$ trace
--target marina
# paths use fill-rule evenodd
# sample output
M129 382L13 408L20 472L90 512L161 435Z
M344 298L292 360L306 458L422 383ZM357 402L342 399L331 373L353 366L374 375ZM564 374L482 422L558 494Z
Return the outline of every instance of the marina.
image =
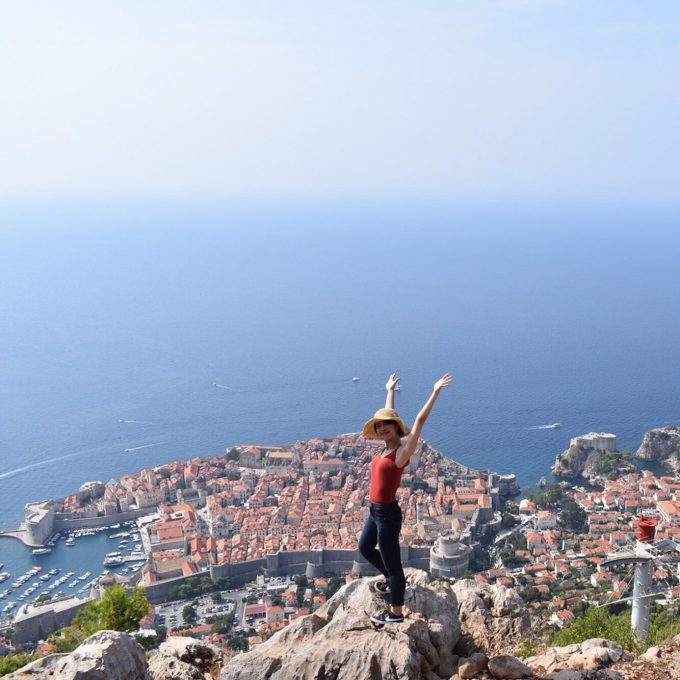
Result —
M46 544L46 549L37 552L13 540L0 541L4 571L0 572L0 623L7 621L26 605L72 597L87 597L100 578L115 573L128 578L138 574L145 560L137 527L129 523L124 527L119 526L94 529L80 529L69 532L56 532ZM102 567L111 550L108 533L112 530L123 529L124 535L115 538L128 538L124 546L116 549L121 563Z

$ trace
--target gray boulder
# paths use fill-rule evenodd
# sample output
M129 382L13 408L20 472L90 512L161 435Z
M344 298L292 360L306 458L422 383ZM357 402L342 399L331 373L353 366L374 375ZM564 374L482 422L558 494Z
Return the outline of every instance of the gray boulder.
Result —
M514 656L508 655L498 655L488 659L488 667L490 672L494 678L512 680L519 680L525 678L529 678L533 676L532 670L526 665Z
M471 657L460 659L458 665L458 675L462 680L466 680L478 677L481 672L487 669L488 665L488 659L486 655L479 653L475 653L470 656Z
M129 634L112 631L99 631L85 640L78 648L69 654L50 655L30 664L5 677L13 680L148 680L144 649Z
M550 673L566 669L578 671L593 671L605 668L618 661L632 659L631 655L627 654L619 645L611 641L599 638L593 638L583 642L560 647L549 648L542 654L525 659L526 664L537 673L545 672Z
M453 589L458 601L458 614L462 632L471 638L476 645L490 653L500 654L512 651L530 628L530 620L526 604L515 590L499 584L489 585L465 578L454 583ZM469 650L459 649L463 653Z
M180 637L172 637L160 645L159 649L152 657L149 662L149 674L153 680L202 680L206 677L219 678L223 657L222 651L212 645L204 643L192 638Z
M448 678L456 672L456 659L453 652L460 635L456 599L448 582L431 581L425 571L406 569L409 582L405 598L406 618L402 624L379 627L371 622L370 615L385 609L385 600L372 589L375 578L355 580L342 588L313 614L294 620L291 624L251 651L232 658L222 670L221 680L277 680L325 678L336 680L372 680L376 678L389 678L393 680L411 680L415 678Z

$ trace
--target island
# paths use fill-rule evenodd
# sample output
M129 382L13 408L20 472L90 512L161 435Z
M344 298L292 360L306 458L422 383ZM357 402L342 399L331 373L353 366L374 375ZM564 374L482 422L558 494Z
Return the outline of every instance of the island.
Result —
M638 459L649 461L657 461L676 473L680 472L680 427L676 425L666 425L666 426L649 430L645 434L641 445L635 454Z
M551 470L554 475L566 479L575 479L582 478L595 486L603 487L607 479L615 479L624 474L636 471L636 466L632 463L630 453L617 451L616 434L591 432L571 439L568 447L557 456Z

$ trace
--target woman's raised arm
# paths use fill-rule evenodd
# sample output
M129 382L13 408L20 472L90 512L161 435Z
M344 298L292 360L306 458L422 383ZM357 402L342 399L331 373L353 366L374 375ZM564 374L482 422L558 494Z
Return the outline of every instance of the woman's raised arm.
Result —
M416 417L413 427L405 444L399 449L395 461L398 467L402 467L407 464L414 452L424 424L430 414L436 400L442 388L452 383L453 377L447 373L434 384L432 393Z
M396 373L392 373L388 378L386 385L385 385L387 393L385 405L385 408L389 408L394 409L394 392L399 380L399 378Z

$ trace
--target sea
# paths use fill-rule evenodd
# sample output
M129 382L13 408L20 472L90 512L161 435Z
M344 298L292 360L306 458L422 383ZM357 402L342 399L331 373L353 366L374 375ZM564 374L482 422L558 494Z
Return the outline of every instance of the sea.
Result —
M646 429L680 421L680 207L671 205L351 200L262 200L234 201L17 201L6 204L0 217L0 529L17 527L26 502L66 495L90 480L106 480L166 462L219 454L237 444L289 444L297 440L357 431L384 401L384 382L391 371L402 377L396 407L407 421L414 418L438 377L450 371L455 382L442 393L424 429L424 437L447 456L471 466L515 473L525 494L544 474L572 436L591 431L615 432L620 449L637 450ZM72 549L60 542L52 553L38 557L16 540L0 538L0 560L13 579L34 565L97 574L112 542L103 534L79 539Z

